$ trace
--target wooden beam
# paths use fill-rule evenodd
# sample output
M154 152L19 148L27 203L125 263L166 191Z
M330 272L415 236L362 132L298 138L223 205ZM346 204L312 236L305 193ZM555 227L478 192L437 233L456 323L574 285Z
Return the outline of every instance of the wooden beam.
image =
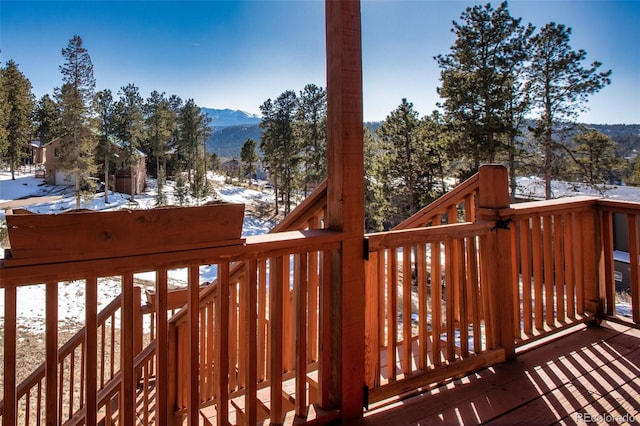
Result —
M331 374L333 383L330 395L332 402L340 406L343 422L362 417L364 375L364 257L363 253L364 227L363 117L362 112L362 68L360 2L353 0L342 1L326 1L327 107L328 178L327 201L327 222L330 229L344 232L342 249L334 251L332 258L332 276L331 285L333 337L331 350L332 356Z

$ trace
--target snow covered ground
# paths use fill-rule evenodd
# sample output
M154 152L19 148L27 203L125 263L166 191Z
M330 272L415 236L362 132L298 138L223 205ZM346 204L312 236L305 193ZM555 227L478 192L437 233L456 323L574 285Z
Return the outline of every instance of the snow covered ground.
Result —
M34 212L53 214L74 209L76 201L71 188L58 186L45 185L42 179L35 178L32 173L16 173L16 180L11 180L11 174L7 171L0 171L0 217L0 222L3 222L7 203L32 197L47 197L45 202L29 201L29 205L22 207ZM45 285L35 285L18 288L18 326L23 332L40 333L44 331L45 317ZM84 320L84 281L59 283L58 290L60 327L76 328L78 323ZM247 205L259 203L273 203L273 193L226 184L223 176L211 176L218 198L224 201L243 203ZM83 201L82 207L97 210L115 210L129 207L129 195L117 193L108 193L108 204L104 199L104 193L97 193L90 201ZM118 278L101 278L98 285L98 305L99 310L112 301L114 297L121 293L121 284ZM244 236L264 234L276 224L270 221L257 218L245 213L242 232ZM157 187L155 181L149 180L146 194L135 196L139 209L152 208L156 205ZM169 279L172 284L177 285L187 282L187 271L183 269L170 271ZM215 267L202 266L201 271L201 281L211 281L216 273ZM136 284L143 286L154 281L155 273L135 275ZM168 204L177 204L173 198L174 184L170 181L164 190L168 199ZM0 290L0 325L4 325L4 290ZM4 246L0 250L0 258L4 255Z

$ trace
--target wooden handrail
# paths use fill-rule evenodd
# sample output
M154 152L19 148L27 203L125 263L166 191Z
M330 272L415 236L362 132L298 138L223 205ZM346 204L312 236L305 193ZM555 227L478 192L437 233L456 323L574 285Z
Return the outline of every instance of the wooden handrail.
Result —
M295 230L307 228L309 219L324 211L327 203L327 179L324 179L312 193L307 197L288 215L273 228L269 233Z
M452 205L457 205L465 201L466 197L478 191L479 187L479 174L476 173L456 187L422 209L393 228L394 230L403 229L407 229L426 226L431 219L435 216L446 214Z
M154 271L161 265L169 269L180 268L193 263L213 263L227 261L231 262L267 256L276 256L280 254L304 251L310 243L320 251L326 246L333 247L340 242L341 232L314 229L308 230L281 232L247 237L245 243L226 247L200 248L175 252L124 257L116 256L104 259L37 265L8 267L0 265L2 272L0 276L0 289L10 285L21 286L38 284L47 280L68 281L83 279L86 275L108 276L121 275L132 271L136 273Z
M640 203L620 200L602 199L597 199L596 203L599 209L613 211L617 213L628 214L637 214L640 209Z
M492 222L467 223L462 223L409 229L397 230L369 234L365 235L368 240L368 251L372 252L387 248L420 243L428 243L442 241L448 239L463 238L470 235L482 235L495 226Z

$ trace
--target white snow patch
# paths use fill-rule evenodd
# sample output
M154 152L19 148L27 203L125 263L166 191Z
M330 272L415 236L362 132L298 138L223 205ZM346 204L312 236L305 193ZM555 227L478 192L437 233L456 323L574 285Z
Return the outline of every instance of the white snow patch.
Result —
M16 172L16 179L12 181L10 171L0 171L0 203L24 198L54 194L63 196L59 199L31 205L24 207L33 212L51 214L76 208L76 201L71 187L57 187L44 184L43 180L33 177L33 173ZM46 285L43 284L19 287L17 293L17 325L21 330L43 334L45 327ZM66 324L73 328L75 323L84 323L85 315L85 282L81 280L58 283L58 314L61 327ZM210 176L220 200L249 205L256 202L273 202L273 194L226 184L222 176ZM94 210L114 210L131 207L129 195L109 192L107 203L103 193L98 193L89 201L83 200L82 207ZM99 278L98 289L98 312L122 292L120 278ZM268 232L276 223L245 215L242 236L260 235ZM156 205L157 187L155 180L148 180L148 191L141 195L134 196L136 207L141 209L152 208ZM188 278L188 270L183 268L169 271L169 282L174 286L186 285ZM212 282L217 274L217 267L213 265L200 267L200 282ZM174 195L175 184L169 181L164 190L169 204L177 204ZM4 289L0 289L0 326L4 327L4 317L5 295ZM137 280L155 282L155 272L134 274ZM0 209L0 220L4 218L5 211ZM4 249L0 247L0 258L4 257ZM119 314L116 318L116 327L119 323ZM214 198L201 200L201 204Z

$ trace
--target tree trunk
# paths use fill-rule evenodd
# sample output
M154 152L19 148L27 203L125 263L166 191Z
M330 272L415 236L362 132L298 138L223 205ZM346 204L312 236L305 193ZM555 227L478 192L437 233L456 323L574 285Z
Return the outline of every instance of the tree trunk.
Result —
M515 160L515 136L511 134L509 137L509 153L508 157L509 175L510 199L511 203L514 203L516 198L516 183Z
M545 199L551 199L551 190L552 168L552 134L551 129L550 127L546 130L545 141L545 158L544 163L545 185Z
M277 216L279 212L278 193L278 182L277 173L274 173L274 185L275 205L275 212L276 216Z
M75 172L74 174L75 178L75 187L76 205L76 209L80 209L81 207L80 186L80 176L79 172Z
M109 156L105 155L104 162L104 176L105 182L104 193L104 197L105 203L108 203L108 190L109 182L108 178L109 174L109 164L108 157Z

